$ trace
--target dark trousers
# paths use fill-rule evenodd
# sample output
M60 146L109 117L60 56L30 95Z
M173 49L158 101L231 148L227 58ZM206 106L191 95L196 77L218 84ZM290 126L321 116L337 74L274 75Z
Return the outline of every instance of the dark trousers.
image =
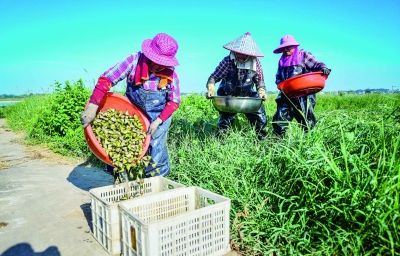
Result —
M245 114L251 126L255 127L256 132L259 140L263 140L267 134L266 129L267 119L265 111L263 104L257 112L249 113ZM230 128L233 124L235 119L236 113L234 113L220 112L220 117L218 123L219 128L219 132L221 133L225 132L225 129Z
M277 106L277 110L274 114L272 123L274 131L277 135L283 136L284 135L289 124L294 118L302 127L305 132L314 127L316 122L316 118L314 112L314 108L316 104L316 95L314 94L307 96L295 98L289 98L285 95L280 92L276 100Z

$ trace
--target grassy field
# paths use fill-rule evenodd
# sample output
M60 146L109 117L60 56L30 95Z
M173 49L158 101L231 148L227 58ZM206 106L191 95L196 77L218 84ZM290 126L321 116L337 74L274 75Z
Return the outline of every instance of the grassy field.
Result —
M246 255L400 255L400 243L399 195L400 187L400 132L400 94L336 95L318 95L316 108L317 126L308 133L304 134L295 122L290 125L285 138L277 141L272 134L271 118L276 109L275 98L270 95L265 105L269 120L268 129L271 136L264 141L258 141L253 130L248 126L245 117L239 114L234 128L223 139L215 136L218 114L204 96L196 95L183 96L180 108L174 113L168 140L168 146L172 169L169 178L189 186L196 185L231 198L231 246ZM42 143L61 154L84 159L93 164L100 164L87 147L79 121L79 117L90 94L81 81L74 83L57 84L54 92L50 95L33 97L3 110L9 126L14 130L25 131L27 143L37 144Z

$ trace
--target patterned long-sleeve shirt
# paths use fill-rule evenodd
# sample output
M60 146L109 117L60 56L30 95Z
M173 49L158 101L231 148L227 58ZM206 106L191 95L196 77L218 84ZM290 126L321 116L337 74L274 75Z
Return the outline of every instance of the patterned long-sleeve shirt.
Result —
M215 70L210 76L208 81L212 81L215 83L219 82L223 79L227 77L228 74L231 70L234 63L234 60L228 55L222 60L216 68ZM265 85L263 71L262 66L258 58L256 60L256 74L253 78L253 82L254 81L256 85L256 89L262 88L265 89ZM247 72L244 70L239 70L239 72Z
M127 57L108 70L102 74L102 77L106 77L110 80L113 86L126 78L127 80L127 84L133 84L134 80L135 72L141 51L136 53L128 55ZM169 92L169 100L179 104L181 100L180 96L179 77L174 69L173 76L173 80L171 83L166 85L166 88ZM160 80L160 77L150 74L148 79L143 85L143 89L148 90L157 91Z
M292 66L284 67L278 66L278 69L276 75L276 80L275 82L277 85L283 81L294 76L303 74L309 72L315 72L320 71L324 68L326 68L326 65L322 62L318 61L313 55L311 52L304 51L303 59L301 63L297 66Z

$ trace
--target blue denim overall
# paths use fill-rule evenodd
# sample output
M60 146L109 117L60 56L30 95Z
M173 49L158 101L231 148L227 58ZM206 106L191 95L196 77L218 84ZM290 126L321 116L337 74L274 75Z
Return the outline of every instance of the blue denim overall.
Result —
M217 91L217 96L226 96L247 97L251 97L258 98L257 93L253 90L254 84L253 78L256 74L256 72L251 70L238 70L236 65L232 64L232 67L225 80L226 81L222 81ZM266 128L267 118L265 112L264 105L262 105L258 111L253 113L246 113L245 115L251 125L255 127L258 139L261 140L265 138L266 134ZM232 126L235 120L235 113L220 112L220 117L218 122L219 128L219 132L223 134L226 129Z
M140 86L128 85L126 95L131 102L142 110L147 116L150 122L153 122L160 114L166 105L168 95L167 90L161 90L155 91L145 90ZM156 164L156 168L160 168L158 174L153 167L149 165L146 171L146 177L151 177L151 172L155 172L155 176L167 176L170 172L170 168L168 152L166 147L167 133L171 123L171 116L166 121L159 125L157 129L151 137L150 144L147 154L151 156L152 162Z
M316 104L316 95L311 93L311 95L293 98L290 98L281 92L280 91L276 100L277 106L277 110L274 115L272 124L274 131L277 135L284 136L287 127L289 122L290 122L295 118L298 123L302 126L303 130L307 132L310 129L314 127L316 122L316 118L314 112L314 108ZM279 70L283 81L289 78L309 72L306 68L304 63L301 65L284 67L280 67Z

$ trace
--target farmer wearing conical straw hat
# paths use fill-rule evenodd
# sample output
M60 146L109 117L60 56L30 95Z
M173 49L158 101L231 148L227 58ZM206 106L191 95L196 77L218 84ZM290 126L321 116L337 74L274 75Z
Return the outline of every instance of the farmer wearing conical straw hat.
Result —
M215 83L221 82L217 91L217 96L251 97L267 99L262 67L259 58L264 56L251 36L249 31L242 36L222 46L230 51L229 55L223 58L222 60L208 79L207 84L207 92L206 96L208 99L214 96L215 90ZM267 119L263 104L257 112L245 114L250 124L254 126L259 140L265 139L266 133L266 127ZM231 127L235 119L235 113L220 112L220 116L218 124L219 128L219 134L225 132L227 128Z
M325 64L317 60L310 52L298 49L299 44L292 35L286 35L280 39L280 45L272 52L278 54L282 53L281 57L278 63L278 69L276 75L276 85L290 78L307 73L321 71L324 75L328 76L331 70L327 68ZM314 108L316 104L316 97L315 93L298 97L290 97L281 92L280 91L276 100L277 106L277 110L273 117L273 121L272 123L275 134L281 137L283 137L289 122L295 118L302 127L305 132L314 127L316 122L316 118L314 112Z

